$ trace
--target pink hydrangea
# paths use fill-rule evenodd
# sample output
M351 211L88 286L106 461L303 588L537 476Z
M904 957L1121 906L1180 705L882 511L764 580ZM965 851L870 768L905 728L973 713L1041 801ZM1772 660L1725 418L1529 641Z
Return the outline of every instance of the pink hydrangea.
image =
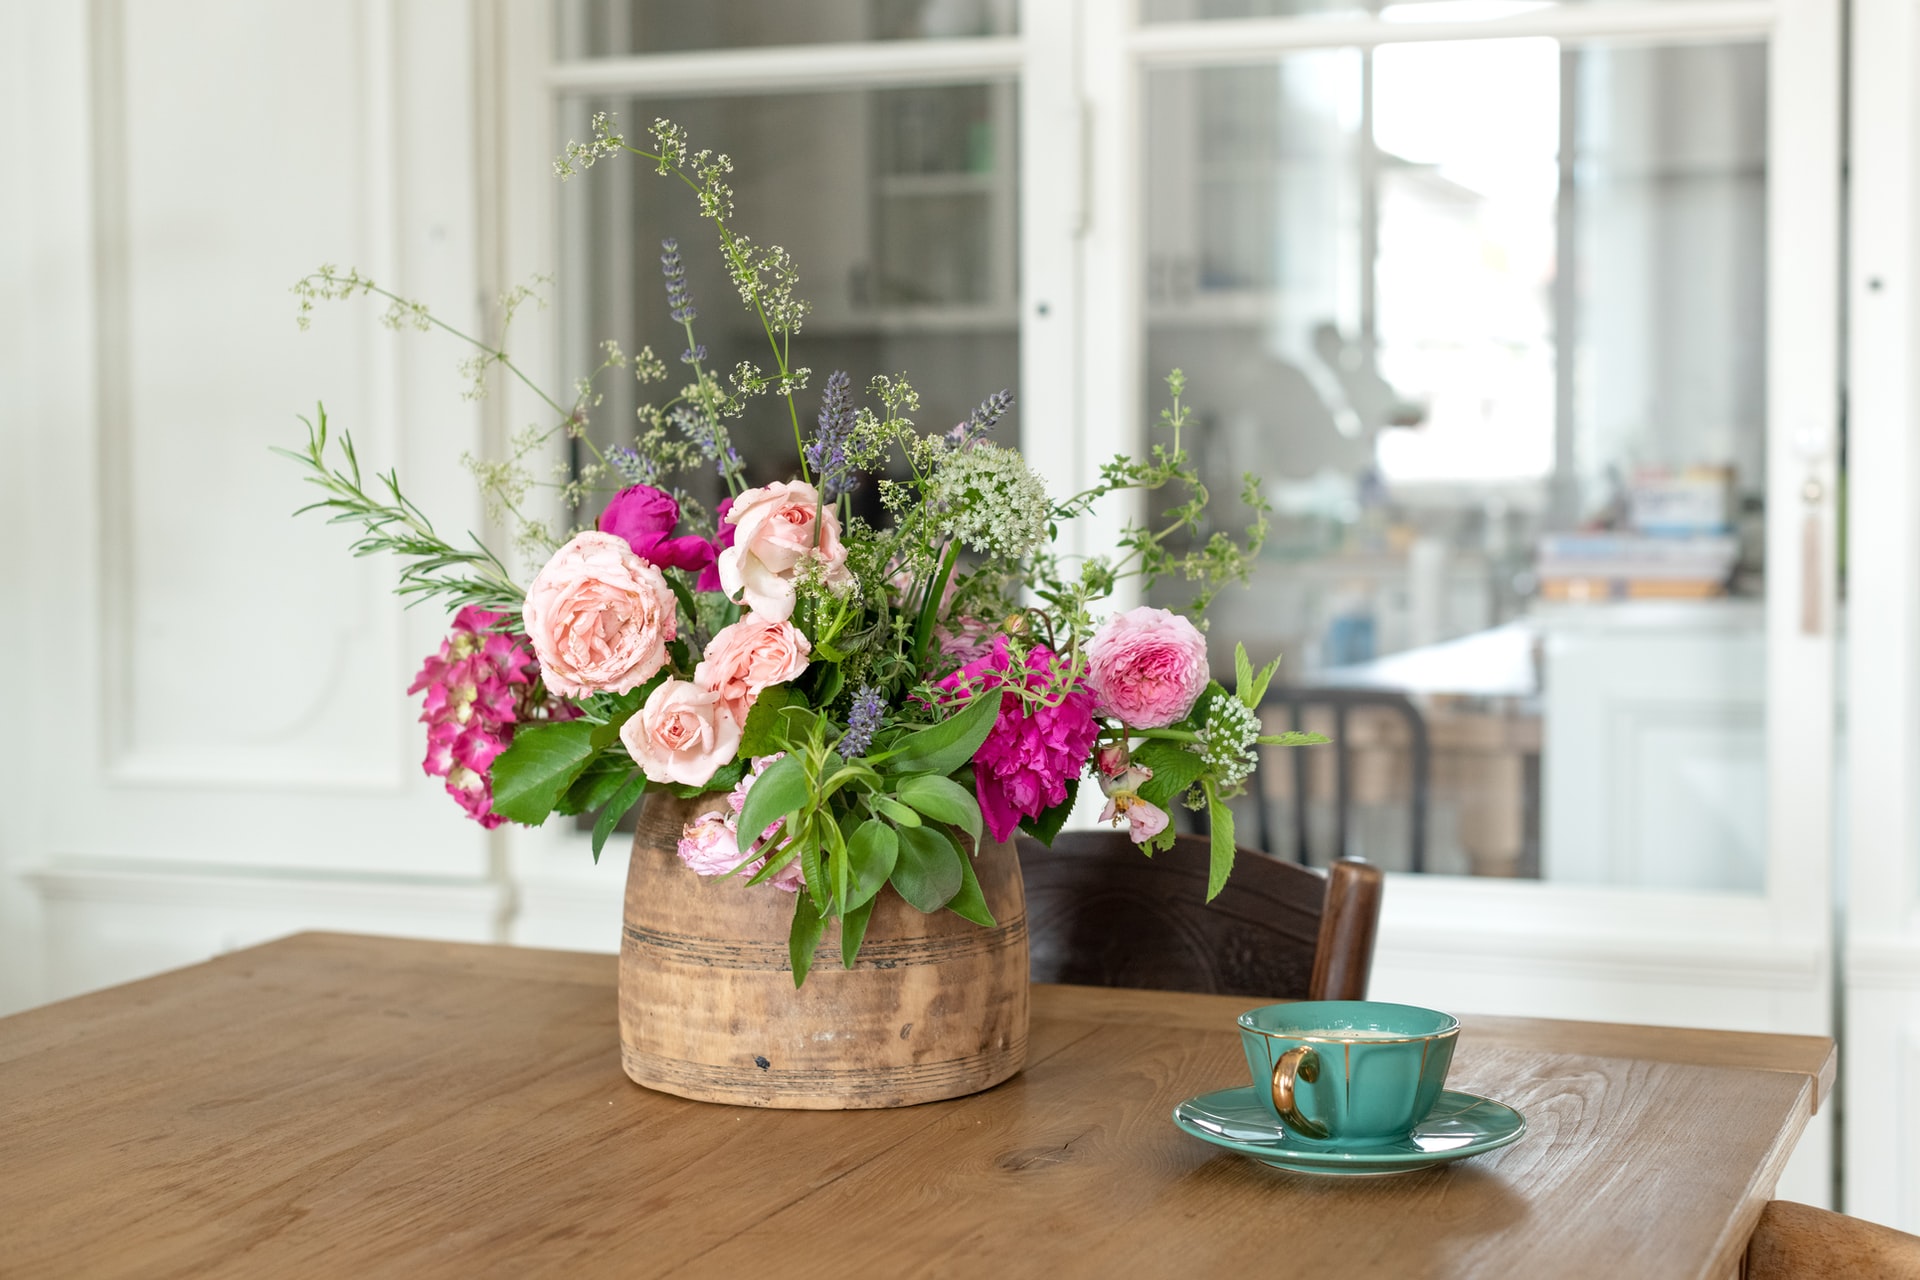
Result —
M1078 684L1059 694L1062 671L1060 659L1044 646L1031 647L1016 670L1007 637L996 637L991 652L940 681L940 687L958 691L958 701L971 695L967 686L984 692L1014 684L1037 693L1055 689L1056 704L1032 703L1011 692L1002 695L999 717L974 759L975 788L987 829L995 841L1009 840L1022 818L1033 818L1068 799L1067 784L1084 770L1097 736L1093 695Z
M491 830L506 820L491 809L490 767L511 742L515 724L529 720L573 719L579 712L572 705L547 698L535 681L540 669L523 635L496 629L506 615L469 606L457 613L451 634L436 654L429 656L407 692L426 692L420 720L429 726L424 772L445 779L446 789L473 818Z
M1087 645L1087 683L1098 699L1097 712L1135 728L1165 727L1185 717L1209 681L1206 639L1190 621L1170 611L1143 606L1116 614L1101 626Z

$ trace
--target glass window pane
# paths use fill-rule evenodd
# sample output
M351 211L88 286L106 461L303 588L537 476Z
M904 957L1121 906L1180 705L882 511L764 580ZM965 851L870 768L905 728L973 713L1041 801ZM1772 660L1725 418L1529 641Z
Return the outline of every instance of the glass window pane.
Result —
M895 40L944 39L1015 34L1016 0L641 0L563 0L556 10L559 55L571 59L714 49Z
M1548 9L1617 3L1621 0L1142 0L1141 21L1153 23L1306 16L1324 18L1364 18L1375 15L1385 21L1424 22L1473 22L1495 20Z
M734 159L735 227L759 244L784 246L798 263L800 295L813 306L790 351L790 364L812 370L807 389L797 399L802 429L810 434L822 386L831 371L846 370L859 390L876 374L906 372L922 398L922 426L957 424L987 395L1019 385L1016 297L1014 86L995 84L861 92L569 102L560 125L564 137L585 137L591 112L608 109L627 127L665 115L688 130L692 146L726 152ZM608 337L630 352L645 343L670 366L669 389L684 385L687 338L669 314L659 258L662 238L675 238L698 313L692 328L710 369L729 372L744 360L771 369L769 338L741 303L725 269L712 223L702 219L691 193L644 162L608 161L560 187L564 270L560 281L568 368L592 368ZM794 428L783 399L756 397L730 428L751 484L790 478L794 465ZM590 429L603 445L630 434L637 405L662 398L628 378L608 379ZM716 476L694 473L681 481L692 496L709 505L722 494ZM1018 439L1018 406L995 430L1002 440ZM868 492L855 498L877 520L878 501Z
M1766 61L1763 45L1564 49L1549 39L1513 39L1306 52L1262 67L1153 71L1147 83L1147 354L1151 404L1163 403L1166 369L1186 371L1200 454L1215 495L1235 493L1243 470L1264 476L1274 530L1252 591L1224 593L1210 613L1219 667L1242 638L1258 657L1286 654L1270 717L1335 735L1340 745L1271 755L1242 821L1276 852L1324 862L1341 848L1393 868L1629 885L1760 891L1765 857L1763 550ZM1215 496L1223 524L1246 517ZM1182 603L1175 583L1155 603Z

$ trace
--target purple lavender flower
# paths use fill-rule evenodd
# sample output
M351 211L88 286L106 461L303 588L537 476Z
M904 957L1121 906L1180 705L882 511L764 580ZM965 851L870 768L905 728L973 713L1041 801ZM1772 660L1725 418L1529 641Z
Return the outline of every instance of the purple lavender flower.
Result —
M682 323L690 322L698 316L685 280L685 269L680 257L675 239L670 237L662 240L661 263L673 320Z
M968 420L958 424L947 433L947 439L956 448L965 448L987 433L1010 408L1014 399L1010 390L1003 389L984 400L971 413Z
M878 688L872 685L863 685L855 695L848 718L848 728L836 748L843 757L851 759L861 757L869 747L875 734L882 726L886 706Z
M815 438L805 448L805 461L818 478L823 496L830 502L851 489L853 477L846 461L846 448L854 426L855 416L848 373L836 370L826 381Z

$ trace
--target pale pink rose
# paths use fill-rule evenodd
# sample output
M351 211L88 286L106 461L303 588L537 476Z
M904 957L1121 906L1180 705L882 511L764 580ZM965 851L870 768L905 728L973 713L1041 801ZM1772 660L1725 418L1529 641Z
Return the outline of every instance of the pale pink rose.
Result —
M791 893L796 893L806 884L802 860L797 857L777 871L765 882L775 888Z
M695 683L715 692L725 709L742 723L757 696L764 688L793 680L809 666L810 642L789 621L776 621L751 612L715 634L694 674Z
M823 567L825 579L831 586L850 581L837 513L831 504L822 505L817 489L804 481L775 483L743 492L734 500L724 519L734 527L733 543L719 553L718 568L722 586L730 599L743 598L749 609L773 621L786 621L794 611L795 579L809 560L817 560Z
M1209 680L1206 639L1190 621L1167 610L1143 606L1114 615L1096 633L1087 646L1088 668L1087 683L1097 696L1096 714L1115 718L1134 728L1164 727L1186 716Z
M677 855L691 869L701 876L718 876L733 871L742 861L733 825L723 813L705 813L686 825L677 845Z
M541 676L550 692L577 698L598 692L626 693L655 674L667 661L666 645L676 634L676 602L659 569L634 555L623 537L591 531L580 533L555 553L535 578L523 606L523 621L541 666Z
M621 740L649 780L702 786L718 769L732 760L741 742L742 725L726 712L713 692L690 682L670 678L655 689L639 712L626 721L619 732Z

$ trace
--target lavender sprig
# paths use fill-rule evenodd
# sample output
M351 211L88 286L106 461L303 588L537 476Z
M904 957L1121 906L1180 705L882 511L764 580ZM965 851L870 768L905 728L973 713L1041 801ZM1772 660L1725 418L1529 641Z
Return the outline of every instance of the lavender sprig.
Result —
M843 757L853 759L862 756L869 747L875 734L882 727L886 706L878 688L872 685L863 685L854 696L848 719L848 728L836 748Z
M697 312L685 279L685 270L674 238L669 237L662 240L661 264L673 321L685 324L697 318Z
M816 434L804 451L805 461L819 479L822 496L828 501L833 501L852 488L853 475L846 454L856 417L850 389L850 378L845 371L836 371L826 380Z
M1010 390L1002 389L981 402L972 412L967 421L956 425L947 435L948 442L956 449L965 448L991 430L997 422L1011 407L1014 399Z

